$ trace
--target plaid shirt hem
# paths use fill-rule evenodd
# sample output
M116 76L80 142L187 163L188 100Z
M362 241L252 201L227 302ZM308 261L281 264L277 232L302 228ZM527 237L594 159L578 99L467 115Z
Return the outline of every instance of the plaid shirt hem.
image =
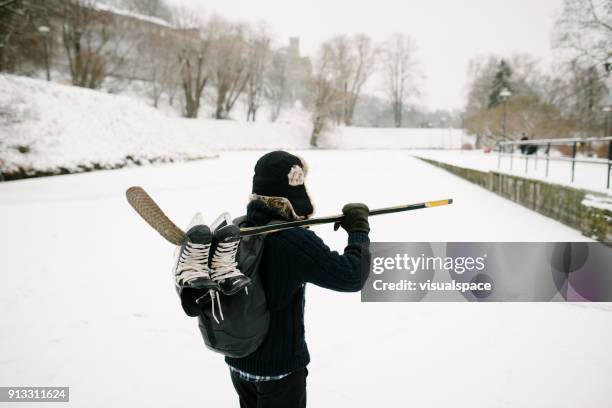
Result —
M249 382L256 382L273 381L282 379L290 375L291 372L279 375L273 376L266 376L254 375L240 370L229 365L228 366L230 371L234 373L242 380Z

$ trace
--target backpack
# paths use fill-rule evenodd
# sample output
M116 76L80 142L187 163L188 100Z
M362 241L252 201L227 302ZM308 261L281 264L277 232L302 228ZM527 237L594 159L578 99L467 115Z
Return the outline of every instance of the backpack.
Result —
M198 317L199 328L207 348L232 358L240 358L245 357L255 351L263 342L267 334L270 323L270 314L259 271L259 265L263 254L265 235L253 235L243 237L240 242L236 258L240 271L251 279L251 284L239 292L231 296L225 296L219 293L223 317L218 323L213 317L210 302L205 306ZM246 217L242 216L232 222L241 227L246 226Z

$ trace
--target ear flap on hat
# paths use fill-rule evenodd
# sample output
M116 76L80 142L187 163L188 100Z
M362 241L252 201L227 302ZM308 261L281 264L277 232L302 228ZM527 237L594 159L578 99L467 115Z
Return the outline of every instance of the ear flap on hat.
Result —
M305 184L304 183L305 175L304 171L300 165L296 165L292 166L287 176L288 178L288 184L293 187L301 185Z
M284 218L288 220L297 220L306 218L306 216L301 216L296 213L291 203L287 198L283 197L275 197L258 195L253 193L249 197L249 201L260 201L269 206L279 211Z
M309 169L309 167L307 163L302 157L299 156L295 156L300 160L305 177L308 173Z

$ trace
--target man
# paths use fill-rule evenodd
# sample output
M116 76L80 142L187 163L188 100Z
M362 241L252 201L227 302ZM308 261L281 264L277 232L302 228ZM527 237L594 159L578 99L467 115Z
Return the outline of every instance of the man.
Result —
M522 155L531 155L536 153L538 149L538 145L526 143L521 143L519 146ZM522 133L521 141L528 141L529 137L524 133Z
M369 239L368 208L363 204L349 204L343 207L344 221L340 224L348 233L348 244L342 255L330 250L314 232L304 228L294 228L272 234L266 238L262 260L259 267L271 315L271 324L265 341L255 352L244 358L236 359L225 357L230 368L231 378L243 408L306 407L306 386L307 368L310 358L305 338L304 317L304 296L306 283L312 283L325 288L345 292L359 291L366 277L361 276L363 270L367 275L367 268L361 268L362 260L369 255L368 251ZM314 211L304 183L308 168L300 158L283 151L275 151L261 157L255 167L251 199L247 207L247 221L253 225L264 225L273 220L290 220L310 217Z
M369 269L368 207L363 204L346 204L343 209L344 219L339 225L348 232L348 244L342 255L329 249L315 233L306 228L293 228L269 234L265 239L259 271L270 315L270 325L264 341L254 352L243 358L225 357L242 408L289 408L306 407L306 387L307 367L310 357L305 340L304 315L305 283L312 283L325 288L345 292L360 291ZM212 317L218 322L214 307L217 302L219 318L223 319L219 291L225 296L232 296L243 288L248 289L249 279L238 270L234 261L240 230L232 223L220 228L198 225L188 231L189 240L182 248L175 273L185 311L193 317L201 313L193 299L202 294L188 295L185 287L197 287L209 290L210 301L202 303L211 308ZM246 216L247 227L311 217L314 210L304 183L308 168L300 158L283 151L274 151L263 156L256 162L251 195Z
M519 146L519 151L520 149L521 154L526 154L529 144L525 143L521 143ZM529 140L529 139L525 133L522 133L521 141L525 141Z

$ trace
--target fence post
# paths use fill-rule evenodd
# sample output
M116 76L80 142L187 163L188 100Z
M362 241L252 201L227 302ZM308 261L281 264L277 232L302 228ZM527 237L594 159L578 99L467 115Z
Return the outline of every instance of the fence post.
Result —
M573 143L572 152L572 157L571 176L571 180L572 184L574 182L575 164L576 155L577 147L577 142L575 142Z
M549 163L550 153L551 143L549 143L547 144L546 157L546 166L545 177L548 177L549 171Z
M610 170L612 170L612 140L610 140L610 141L608 144L608 182L606 186L606 188L610 188Z
M500 142L499 147L498 164L498 168L499 170L501 165L502 149L502 145Z

